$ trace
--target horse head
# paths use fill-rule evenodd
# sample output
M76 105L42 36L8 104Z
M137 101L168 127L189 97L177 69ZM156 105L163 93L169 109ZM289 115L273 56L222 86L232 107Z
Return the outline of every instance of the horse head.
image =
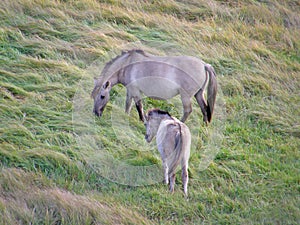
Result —
M167 118L172 118L171 116L168 112L158 109L152 109L151 111L150 109L145 117L146 120L144 124L146 129L145 139L149 144L156 135L162 119Z
M110 97L111 84L110 81L106 81L103 85L98 87L93 94L94 102L94 107L93 111L95 115L101 117L102 114L104 109L108 102Z

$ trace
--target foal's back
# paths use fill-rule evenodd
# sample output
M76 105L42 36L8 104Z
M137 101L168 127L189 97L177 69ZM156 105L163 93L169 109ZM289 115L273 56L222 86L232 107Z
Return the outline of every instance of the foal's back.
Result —
M181 147L181 128L180 121L176 119L177 120L171 119L166 119L161 121L160 125L157 132L156 139L158 147L163 149L165 157L166 156L167 157L173 153L176 147Z

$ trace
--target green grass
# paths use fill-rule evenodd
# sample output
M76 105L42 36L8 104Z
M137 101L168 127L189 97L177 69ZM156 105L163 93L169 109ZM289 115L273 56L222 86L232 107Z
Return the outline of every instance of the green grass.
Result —
M299 61L300 37L300 9L298 1L172 1L96 1L92 0L74 1L26 0L8 1L0 2L0 224L265 224L298 224L300 220L300 177L299 173L300 125L300 65ZM190 164L189 201L184 201L179 172L174 194L170 194L167 187L160 182L153 182L162 178L160 158L154 143L150 146L143 140L144 128L134 107L129 117L123 114L125 89L121 86L114 87L111 93L111 99L101 119L92 117L93 103L89 95L93 87L93 77L99 75L102 65L123 50L139 47L157 54L187 54L199 57L213 65L217 73L220 91L217 110L213 123L208 127L203 126L199 107L193 102L194 110L187 123L193 134ZM168 110L177 117L181 116L181 106L177 97L174 101L164 102L148 99L143 99L145 108L158 107ZM158 173L148 173L152 169Z

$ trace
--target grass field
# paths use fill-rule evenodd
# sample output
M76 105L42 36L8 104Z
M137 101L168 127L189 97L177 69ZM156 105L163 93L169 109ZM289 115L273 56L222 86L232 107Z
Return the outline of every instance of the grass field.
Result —
M1 0L0 5L0 215L0 224L300 224L300 53L300 5L298 0L277 1L199 0L166 1L72 0ZM100 73L102 65L123 50L137 47L158 54L187 54L199 57L214 66L219 84L218 106L213 123L206 127L202 123L200 110L194 102L194 110L187 122L193 132L193 143L190 162L189 200L185 200L182 192L179 172L174 194L169 193L166 186L160 182L162 174L148 173L147 168L158 172L161 162L154 144L148 145L143 141L144 129L134 108L129 118L123 112L125 88L116 85L111 92L111 100L100 119L92 115L93 102L89 95L93 87L93 77ZM160 107L169 110L173 115L180 116L176 99L170 103L143 98L145 108Z

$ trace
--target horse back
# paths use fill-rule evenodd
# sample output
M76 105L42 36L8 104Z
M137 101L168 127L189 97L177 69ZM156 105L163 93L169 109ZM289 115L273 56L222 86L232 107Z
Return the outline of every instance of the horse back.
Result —
M168 161L169 170L169 174L174 173L177 166L181 163L182 165L186 164L190 154L191 135L188 127L183 123L176 119L168 121L163 121L160 126L157 135L157 141L159 150L161 154L163 161Z
M133 58L124 70L122 79L125 86L132 88L136 88L140 90L148 96L157 96L161 94L163 99L168 99L180 93L181 89L188 95L192 96L204 85L206 78L205 67L204 69L205 63L201 60L197 58L189 56L141 56L138 58ZM162 90L166 90L162 94Z

